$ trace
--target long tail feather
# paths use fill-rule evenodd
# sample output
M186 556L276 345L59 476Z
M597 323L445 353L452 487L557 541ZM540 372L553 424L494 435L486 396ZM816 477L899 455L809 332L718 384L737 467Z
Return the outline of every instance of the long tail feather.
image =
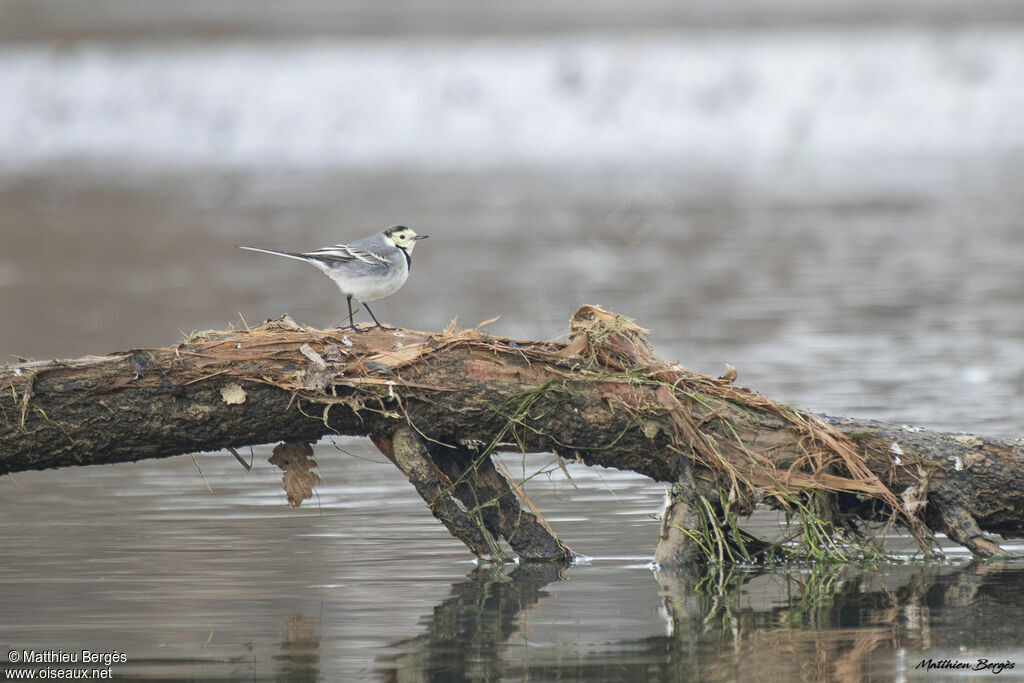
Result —
M238 245L238 248L251 251L265 253L282 256L308 262L316 262L318 259L305 254L294 252L266 249Z

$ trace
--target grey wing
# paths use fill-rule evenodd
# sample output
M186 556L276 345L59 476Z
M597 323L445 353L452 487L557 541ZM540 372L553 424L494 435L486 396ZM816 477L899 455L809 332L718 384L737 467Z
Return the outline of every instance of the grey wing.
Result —
M371 265L387 265L388 261L385 257L364 249L351 245L341 244L323 248L303 254L309 258L329 263L349 262L356 261Z

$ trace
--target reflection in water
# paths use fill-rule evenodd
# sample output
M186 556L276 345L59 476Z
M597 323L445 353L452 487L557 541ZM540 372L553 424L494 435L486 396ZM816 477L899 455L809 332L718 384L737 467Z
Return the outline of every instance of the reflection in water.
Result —
M777 571L749 568L714 568L657 574L668 624L667 634L605 643L600 651L583 654L535 645L527 658L508 642L523 629L526 613L540 611L546 585L567 579L559 567L546 563L517 566L512 572L500 567L479 567L464 581L453 584L450 597L432 610L422 635L393 645L402 653L381 658L377 663L386 680L498 680L503 678L613 680L731 680L740 674L773 680L850 681L912 674L923 659L950 657L973 664L980 657L998 658L998 651L1019 646L1020 638L1013 633L1024 605L1023 596L999 604L988 597L1003 595L1007 586L1024 578L1024 569L971 563L957 567L889 565L862 567L835 565ZM949 631L943 624L962 623L964 631ZM991 623L1004 623L1003 629L989 629ZM993 609L1006 619L992 619Z
M406 680L405 674L411 671L428 680L498 680L504 675L505 663L501 656L502 646L520 627L519 616L534 606L545 594L543 587L562 578L563 566L557 563L535 562L516 566L510 571L504 566L482 566L474 570L467 580L453 585L450 597L434 609L423 635L395 644L404 652L380 662L388 665L386 679L390 681Z
M281 643L281 654L275 657L280 676L289 680L318 680L320 676L320 653L321 637L318 626L319 622L298 614L289 616L284 636Z
M986 593L1001 592L1008 574L1020 579L1020 568L1010 572L986 564L967 564L956 568L937 566L864 568L836 565L767 575L759 571L712 571L701 577L659 574L671 623L673 656L699 653L688 670L698 678L708 680L728 679L728 672L748 670L756 662L758 675L779 680L853 680L906 673L936 651L959 650L953 633L936 627L948 622L967 624L994 619ZM787 601L764 610L750 607L750 601L757 598L757 584L768 577L785 589ZM1006 647L1008 641L989 631L967 646L978 651ZM1006 624L1018 620L1023 601L1018 598L1005 607Z

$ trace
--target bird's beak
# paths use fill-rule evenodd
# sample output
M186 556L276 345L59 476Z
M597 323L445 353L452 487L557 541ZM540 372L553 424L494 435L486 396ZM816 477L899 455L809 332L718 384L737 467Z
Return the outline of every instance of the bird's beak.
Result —
M421 235L419 234L414 237L414 240L418 240L425 239L429 237L428 235Z

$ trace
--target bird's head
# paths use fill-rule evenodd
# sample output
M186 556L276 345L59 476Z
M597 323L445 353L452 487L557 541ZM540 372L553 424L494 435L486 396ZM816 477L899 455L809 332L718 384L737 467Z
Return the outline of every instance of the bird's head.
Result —
M407 253L413 251L416 241L429 237L426 235L421 235L406 226L395 226L385 230L383 234L385 242L391 245L405 250Z

